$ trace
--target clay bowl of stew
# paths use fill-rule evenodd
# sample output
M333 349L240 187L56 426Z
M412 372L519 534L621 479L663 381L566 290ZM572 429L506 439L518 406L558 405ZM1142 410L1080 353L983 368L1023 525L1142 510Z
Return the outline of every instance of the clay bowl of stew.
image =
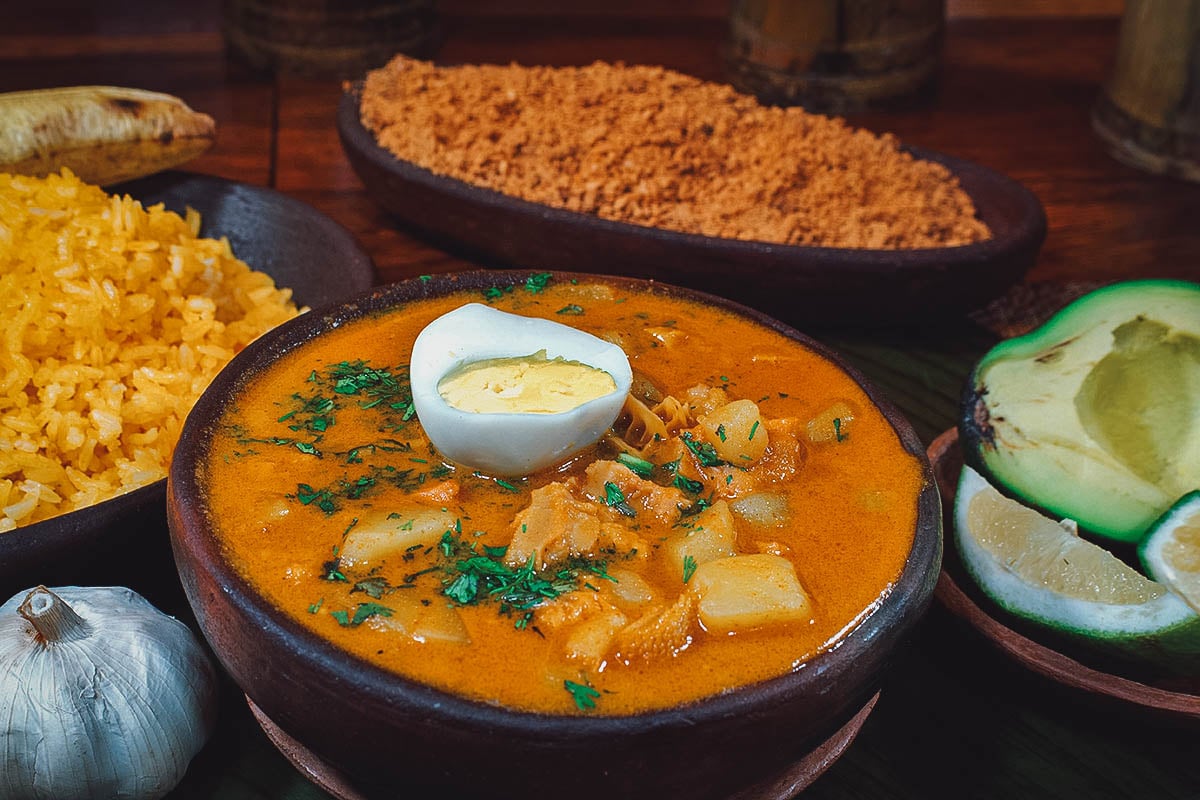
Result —
M179 442L168 481L168 517L179 576L202 631L276 742L343 796L530 797L552 791L577 798L788 796L806 780L793 772L866 715L893 654L930 603L942 553L940 500L923 447L908 423L863 377L829 349L763 314L715 296L644 280L588 274L479 271L429 277L382 287L280 326L237 356L196 404ZM619 340L634 370L631 396L662 404L649 384L678 395L698 380L703 395L688 395L693 410L752 395L771 442L752 468L725 462L688 473L695 452L672 437L646 437L644 482L612 454L610 438L537 475L498 477L444 459L415 432L405 381L414 333L434 317L467 301L561 322ZM554 561L560 593L539 606L502 593L461 593L470 558L526 566L517 538L538 523L525 513L550 484L572 487L575 510L626 527L594 547L604 561ZM794 589L766 617L719 617L713 565L752 564L797 575L812 604L793 605ZM554 611L591 598L612 598L608 644L595 649ZM730 553L678 559L680 542L719 528L720 510L739 527ZM748 479L775 487L789 516L761 519L737 503L734 489ZM848 400L829 435L806 439L804 419L822 417L831 396ZM382 524L397 538L381 562L362 557L363 542ZM346 432L358 414L381 414L374 441ZM648 635L639 614L661 623L673 607L688 615L682 629L665 622ZM430 538L413 540L425 517L407 504L416 496L436 522ZM609 433L626 442L637 438L624 412ZM808 553L819 527L846 538ZM498 519L512 520L506 540L493 539ZM662 448L678 446L683 465L669 464ZM450 614L459 627L421 621ZM660 602L635 596L640 580ZM323 395L322 386L343 388L344 396ZM703 486L670 480L687 473ZM397 499L383 483L411 493ZM659 493L676 502L652 506Z

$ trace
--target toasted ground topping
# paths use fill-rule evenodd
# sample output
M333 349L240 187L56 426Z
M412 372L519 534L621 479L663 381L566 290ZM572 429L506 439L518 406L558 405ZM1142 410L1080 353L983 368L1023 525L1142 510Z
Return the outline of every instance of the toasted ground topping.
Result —
M361 105L362 121L395 156L429 170L519 198L613 220L723 238L851 248L898 249L962 245L990 238L989 230L976 216L972 201L945 167L904 154L896 137L852 128L844 120L812 114L798 108L767 107L725 85L710 83L659 67L599 63L575 68L474 65L442 67L400 56L366 78Z

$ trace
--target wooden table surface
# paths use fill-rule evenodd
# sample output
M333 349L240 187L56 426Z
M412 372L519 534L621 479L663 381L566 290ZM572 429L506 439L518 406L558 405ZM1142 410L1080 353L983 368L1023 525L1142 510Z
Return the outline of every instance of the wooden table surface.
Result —
M892 131L906 142L977 161L1027 184L1046 205L1048 238L1024 289L1056 292L1077 284L1146 276L1200 279L1200 186L1145 174L1111 160L1091 131L1088 114L1112 62L1117 28L1115 19L952 20L938 95L927 107L910 111L853 115L850 121L877 131ZM1062 689L1005 660L978 635L936 605L895 661L874 712L849 752L805 794L815 798L920 798L943 795L988 798L1200 798L1200 737L1197 730ZM373 256L381 281L479 266L414 238L378 208L364 192L341 150L332 120L340 82L255 73L224 52L218 2L88 4L50 0L9 9L0 28L0 91L84 83L138 86L177 94L218 121L218 144L188 169L277 188L312 205L353 231ZM722 77L718 51L724 28L718 19L627 19L576 14L559 18L449 17L438 59L450 62L588 63L596 59L657 63L713 80ZM963 311L962 318L920 321L919 330L838 330L822 335L886 388L926 441L954 423L956 393L972 362L993 339ZM171 798L325 798L273 750L228 683L218 731ZM805 331L804 320L786 320Z

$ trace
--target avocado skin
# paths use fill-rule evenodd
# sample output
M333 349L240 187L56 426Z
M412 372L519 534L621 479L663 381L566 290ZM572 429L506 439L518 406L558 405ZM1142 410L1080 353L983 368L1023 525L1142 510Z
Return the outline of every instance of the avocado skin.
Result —
M995 448L994 440L985 398L987 391L987 387L979 385L978 378L979 370L978 362L967 379L960 401L958 430L965 462L995 485L994 477L990 475L986 461L981 454L984 448Z
M1090 328L1086 323L1089 315L1113 303L1127 303L1130 297L1145 296L1144 316L1153 318L1163 296L1180 297L1188 312L1176 322L1191 335L1200 336L1200 284L1187 281L1150 279L1113 284L1081 297L1058 312L1049 320L1028 333L1001 342L988 351L975 365L964 386L959 405L958 429L965 462L981 474L1002 493L1048 515L1075 519L1087 532L1115 543L1137 543L1148 525L1109 524L1103 511L1113 495L1106 491L1091 503L1062 500L1083 488L1067 479L1051 488L1041 484L1032 491L1022 491L993 464L1001 458L998 448L1005 446L1003 439L997 440L992 409L987 398L995 390L986 383L984 374L992 365L1005 360L1034 360L1033 352L1062 351ZM1092 517L1091 510L1102 509L1100 514ZM1124 320L1143 316L1140 312Z

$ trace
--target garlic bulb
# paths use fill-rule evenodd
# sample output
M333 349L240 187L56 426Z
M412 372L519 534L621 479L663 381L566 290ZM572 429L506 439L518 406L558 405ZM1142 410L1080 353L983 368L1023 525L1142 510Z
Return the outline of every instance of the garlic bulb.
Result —
M7 800L163 797L182 779L189 763L207 738L215 715L216 679L212 665L187 626L159 611L134 591L118 587L66 587L49 590L41 586L15 596L0 608L0 798Z

